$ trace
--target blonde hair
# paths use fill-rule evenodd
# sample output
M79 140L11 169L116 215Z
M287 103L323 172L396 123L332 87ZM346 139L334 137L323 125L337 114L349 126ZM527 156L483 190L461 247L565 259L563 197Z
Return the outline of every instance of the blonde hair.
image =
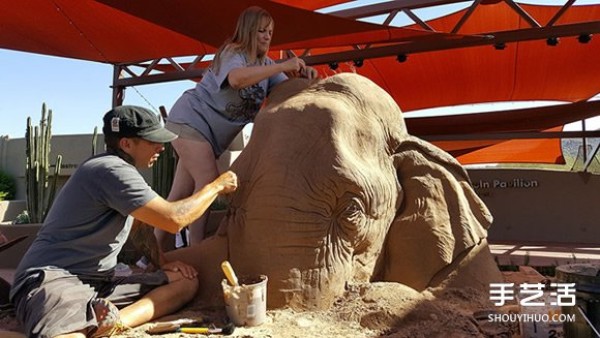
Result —
M216 53L211 66L216 73L218 73L220 66L222 53L237 52L245 53L249 62L253 63L257 61L263 62L265 55L257 55L257 36L260 26L265 18L269 25L274 24L272 16L265 10L257 6L251 6L244 10L239 16L234 34L220 47Z

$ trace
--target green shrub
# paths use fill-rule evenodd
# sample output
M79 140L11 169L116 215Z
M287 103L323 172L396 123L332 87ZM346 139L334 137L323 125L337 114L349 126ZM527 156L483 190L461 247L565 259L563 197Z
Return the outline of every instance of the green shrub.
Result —
M15 224L27 224L31 223L29 215L26 209L19 214L13 222Z
M0 201L3 200L10 200L14 199L16 191L14 179L10 176L4 172L0 171Z

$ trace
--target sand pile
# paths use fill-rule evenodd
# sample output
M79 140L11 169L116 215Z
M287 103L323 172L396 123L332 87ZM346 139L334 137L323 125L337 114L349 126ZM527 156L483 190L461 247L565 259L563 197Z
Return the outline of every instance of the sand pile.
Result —
M510 328L474 318L474 313L484 310L498 310L489 300L489 294L472 289L453 288L441 291L432 290L419 293L405 286L395 283L373 283L350 286L344 296L336 301L329 311L296 311L292 309L268 310L266 323L256 327L238 327L230 337L244 338L257 337L341 337L353 338L366 337L404 337L408 338L463 337L509 337L508 333ZM161 319L170 320L181 318L201 318L210 324L222 325L227 320L224 308L218 307L204 307L200 304L194 304L174 315ZM170 338L192 336L180 333L173 333L158 335L150 335L144 332L152 324L148 324L127 331L116 337L161 337ZM0 318L0 328L4 330L19 330L18 324L13 317ZM6 333L0 332L0 336L5 337Z
M297 311L290 309L268 310L266 322L260 326L236 328L232 337L244 338L255 337L343 337L351 338L366 337L404 337L409 338L428 337L502 337L504 333L508 334L509 329L500 325L490 325L486 322L479 321L472 315L478 311L496 309L489 299L489 295L476 290L454 288L438 292L434 290L420 293L398 283L372 283L368 284L350 286L344 296L336 301L329 311ZM170 316L164 319L173 319L185 317L192 318L201 318L221 326L226 317L224 308L204 308L198 303L174 316ZM149 324L124 333L118 337L153 337L145 333ZM159 337L172 338L186 336L180 333L153 335Z
M297 311L290 309L268 310L266 322L256 327L238 327L230 337L244 338L257 337L353 337L404 337L408 338L463 337L508 337L509 328L497 324L493 325L485 320L476 320L474 313L484 310L498 310L489 300L489 295L473 289L463 288L452 288L441 291L431 290L420 293L398 283L373 283L349 286L344 296L336 301L329 311ZM200 304L193 304L175 315L161 319L170 320L181 318L201 318L207 322L222 325L227 319L223 307L204 307ZM150 335L144 332L152 324L148 324L127 331L116 337L161 337L170 338L192 336L180 333L173 333L158 335ZM0 328L6 330L19 330L18 324L13 317L8 316L0 319ZM1 337L7 336L6 332L0 332Z

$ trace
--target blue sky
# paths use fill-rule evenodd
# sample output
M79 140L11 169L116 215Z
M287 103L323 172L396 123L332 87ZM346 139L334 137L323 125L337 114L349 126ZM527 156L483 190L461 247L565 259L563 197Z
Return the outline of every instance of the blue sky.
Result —
M0 103L0 114L3 118L0 127L0 135L7 135L11 138L24 137L27 117L31 117L33 122L37 124L41 115L42 103L46 103L48 108L53 110L53 134L91 134L95 126L101 127L101 116L111 108L112 92L111 86L113 70L111 65L93 62L46 56L0 49ZM168 110L183 91L194 86L194 82L186 80L153 85L130 87L126 90L124 103L145 106L158 112L158 107L164 105ZM441 12L455 11L470 4L462 3L436 9L425 9L420 12L416 11L424 19L439 16ZM392 24L401 26L411 21L399 14ZM599 0L579 0L576 4L597 3ZM358 4L378 1L361 1L354 2ZM548 3L548 1L528 1L534 3ZM555 1L554 4L562 4L566 1ZM338 5L332 9L341 9ZM476 107L475 111L482 110ZM368 21L379 21L374 19Z
M11 138L24 137L27 117L30 116L36 125L41 117L41 108L43 103L53 111L53 134L91 134L95 126L101 127L101 119L104 113L111 108L112 94L111 84L113 71L111 65L65 58L52 57L0 49L0 110L0 114L3 118L0 127L0 135L7 135ZM161 105L169 108L183 91L194 86L193 81L179 81L163 84L138 86L134 88L128 88L125 93L125 104L134 104L156 109Z

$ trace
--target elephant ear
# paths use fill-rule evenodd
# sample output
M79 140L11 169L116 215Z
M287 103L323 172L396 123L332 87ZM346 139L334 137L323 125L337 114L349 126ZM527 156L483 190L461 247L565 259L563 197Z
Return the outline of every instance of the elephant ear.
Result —
M433 145L411 136L400 144L393 158L399 182L404 195L402 204L387 236L383 264L379 270L383 280L399 282L420 291L428 287L436 273L453 262L458 255L475 246L487 237L487 230L493 221L490 212L474 191L467 173L453 157Z

